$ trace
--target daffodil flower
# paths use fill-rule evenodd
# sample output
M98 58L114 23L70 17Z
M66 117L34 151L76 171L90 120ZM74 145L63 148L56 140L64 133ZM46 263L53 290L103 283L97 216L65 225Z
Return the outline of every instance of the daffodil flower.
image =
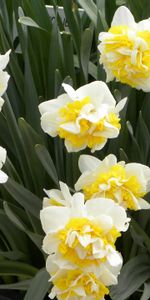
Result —
M137 163L129 163L127 164L123 161L117 162L115 155L110 154L102 161L94 157L87 155L81 155L79 159L79 167L82 174L76 183L75 188L77 191L82 189L86 199L89 199L93 197L103 197L110 198L121 205L125 208L128 208L133 210L146 209L150 209L150 204L142 198L150 191L150 168L144 165Z
M108 199L107 200L99 198L84 202L84 195L81 193L76 193L72 198L72 202L70 206L47 206L41 210L40 217L43 229L45 231L46 235L43 242L43 250L47 253L52 255L59 253L60 259L61 261L67 260L80 267L84 265L86 266L91 264L93 260L96 262L100 259L100 262L107 261L113 266L118 263L118 255L116 250L114 244L119 236L121 231L126 231L129 224L129 219L126 214L125 209L117 204L112 200Z
M101 282L99 272L96 272L99 274L95 274L91 272L85 271L84 272L79 269L75 269L77 270L64 270L58 271L56 275L54 277L50 278L54 285L49 296L53 300L56 296L58 300L79 300L77 299L86 300L105 300L104 296L109 294L109 291L107 287Z
M8 84L8 81L10 77L8 73L5 71L3 71L6 67L9 61L9 58L11 50L8 50L4 55L0 55L0 112L4 103L4 101L2 97L1 97L5 92L7 88Z
M138 89L141 89L146 92L150 92L150 19L143 20L138 23L136 23L133 16L127 7L122 6L117 9L114 15L110 28L108 32L101 32L99 36L100 44L98 48L100 52L100 63L103 64L105 70L107 75L107 83L115 78L119 82L126 83Z
M58 136L64 139L68 152L76 152L89 147L92 152L103 148L109 138L115 138L118 136L120 129L120 124L119 113L126 103L126 99L121 100L117 105L115 100L105 83L100 81L96 81L81 87L75 91L72 87L66 84L62 84L66 93L55 99L44 102L39 105L39 109L41 114L41 125L43 130L51 136L54 137Z

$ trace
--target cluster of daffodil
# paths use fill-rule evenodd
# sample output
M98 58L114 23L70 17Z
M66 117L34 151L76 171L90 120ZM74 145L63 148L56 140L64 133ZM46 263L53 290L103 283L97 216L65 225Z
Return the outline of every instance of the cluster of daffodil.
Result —
M9 74L5 71L4 70L6 67L9 61L10 52L11 52L10 50L5 53L7 54L1 55L0 56L0 112L2 109L2 107L4 103L4 99L2 97L6 91L8 84L9 78L10 78ZM6 149L0 146L0 184L6 182L8 178L7 174L6 174L1 170L6 160L6 156L7 154Z
M60 182L60 189L44 190L47 195L43 201L43 208L40 215L43 229L46 234L43 243L43 249L48 255L46 266L47 270L51 276L51 280L54 285L49 296L52 299L56 297L60 300L94 299L99 300L103 300L105 295L109 294L109 286L117 284L117 279L123 262L121 254L117 251L115 245L117 238L121 236L121 232L125 232L128 228L130 220L127 216L126 210L127 208L135 210L150 208L150 204L143 199L144 195L150 191L150 168L141 164L133 163L126 164L122 161L118 163L115 156L110 154L102 161L90 155L81 155L79 159L79 167L82 174L75 185L75 191L83 190L71 195L69 189L66 184Z
M117 284L117 279L121 269L123 261L121 254L116 250L116 239L121 236L121 232L125 232L128 228L130 220L127 215L126 209L137 210L150 208L150 204L144 200L144 196L150 191L150 168L142 164L134 163L117 162L115 155L110 154L102 161L90 155L81 155L79 159L79 168L82 174L75 185L75 194L71 194L66 184L60 182L60 189L45 190L47 196L43 201L43 208L40 214L43 229L46 235L43 242L43 249L48 255L46 266L54 285L49 296L52 299L56 297L60 300L75 300L79 299L104 300L105 295L109 294L109 286ZM121 100L117 105L105 82L96 81L74 90L70 85L63 84L64 94L55 99L44 102L39 105L42 129L51 136L63 138L68 152L77 152L88 147L94 152L103 148L108 139L117 137L121 128L119 114L126 103L126 98ZM98 48L101 52L100 61L104 66L107 76L107 81L115 79L145 91L150 91L150 20L144 20L137 24L129 10L125 7L120 7L115 13L110 30L106 33L100 33L99 38L101 42Z

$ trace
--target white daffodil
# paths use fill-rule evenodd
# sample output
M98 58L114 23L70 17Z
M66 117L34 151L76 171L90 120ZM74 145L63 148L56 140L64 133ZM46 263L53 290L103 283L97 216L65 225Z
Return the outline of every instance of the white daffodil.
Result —
M105 300L104 296L109 294L109 290L108 289L101 281L99 277L99 272L97 275L91 271L90 272L86 271L82 272L79 268L75 270L59 270L54 277L51 278L51 282L52 281L54 285L49 296L53 300L56 296L58 300L79 300L77 299L86 300Z
M63 266L59 260L54 260L52 256L49 256L46 263L46 268L51 277L50 281L52 281L54 285L49 296L52 299L57 296L58 299L90 299L96 300L104 299L104 296L109 293L108 286L115 285L118 283L118 275L120 274L120 270L122 266L122 258L120 254L118 254L120 263L116 266L111 266L107 263L102 263L94 265L90 265L89 267L83 268L78 268L74 266L68 266L68 263L64 260ZM75 298L70 297L74 296Z
M83 265L79 268L78 269L78 265L73 264L70 262L66 260L62 260L62 259L58 254L50 255L48 257L46 261L46 267L47 271L51 276L51 280L53 280L60 273L65 270L75 270L80 269L84 275L85 272L90 272L96 275L104 285L108 286L115 285L118 283L118 276L120 273L121 268L123 263L123 261L122 257L120 253L116 251L116 258L114 264L112 265L107 261L101 262L103 261L97 260L95 264L92 261L90 265L81 264Z
M60 186L60 190L56 189L46 190L44 188L44 190L48 197L44 197L43 202L43 208L49 206L69 206L71 205L73 196L71 195L68 187L65 183L61 182L59 182Z
M100 52L100 63L103 64L105 70L107 75L107 83L115 78L123 83L126 83L138 89L141 89L146 92L150 92L150 19L143 20L138 23L136 23L133 16L127 7L122 6L117 9L114 15L111 25L111 27L108 32L101 32L99 36L100 44L98 48Z
M6 67L9 61L9 58L11 50L10 50L5 53L7 54L1 55L0 56L0 111L1 111L4 101L2 97L1 97L5 92L7 88L8 84L8 81L10 77L6 71L3 71Z
M84 193L86 199L90 199L92 197L103 197L110 198L117 202L124 207L134 210L145 209L150 209L150 204L143 199L144 195L146 195L150 190L150 168L144 165L137 163L130 163L126 164L122 161L117 163L117 159L114 155L110 154L102 161L94 157L87 155L81 155L79 159L79 167L82 174L76 183L75 188L77 191L82 189Z
M120 125L119 113L126 103L126 99L121 100L116 106L116 102L105 83L100 81L96 81L81 87L75 91L72 87L66 84L62 84L66 93L55 99L44 102L39 105L39 109L41 114L41 123L42 129L52 137L56 137L57 135L65 140L65 144L68 152L76 152L87 147L91 148L92 153L93 151L102 149L106 143L108 138L115 138L119 135Z
M6 150L2 147L0 145L0 184L5 183L8 179L8 177L1 169L3 166L6 160L6 156L7 154Z
M103 261L104 260L108 261L111 265L118 264L117 255L114 244L116 240L120 235L120 231L127 231L129 220L123 207L121 207L112 200L108 199L94 199L85 203L83 194L77 192L72 199L72 203L70 207L60 206L50 206L46 207L41 210L40 217L43 229L45 231L46 235L43 242L43 250L49 254L55 254L59 253L61 261L67 260L72 263L79 266L88 265L97 260Z

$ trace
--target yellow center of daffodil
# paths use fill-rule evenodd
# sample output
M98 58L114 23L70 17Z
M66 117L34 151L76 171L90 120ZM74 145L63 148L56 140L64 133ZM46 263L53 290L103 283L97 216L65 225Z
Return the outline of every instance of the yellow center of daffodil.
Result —
M109 294L109 291L107 287L98 279L97 279L95 274L91 272L92 273L86 273L84 274L81 270L75 269L77 270L70 270L66 272L65 276L57 278L53 280L55 287L59 289L59 299L62 300L70 299L71 297L75 297L75 296L79 299L83 297L83 296L78 295L80 294L80 290L84 291L87 297L91 295L92 299L99 300L104 297L104 296Z
M127 26L114 26L110 28L109 33L113 34L114 36L106 38L104 41L104 47L102 53L102 62L107 68L111 70L114 76L120 81L128 84L134 87L139 84L139 80L148 78L150 75L150 31L138 31L136 32L132 30Z
M59 127L58 131L58 135L62 138L63 138L69 141L73 146L77 147L81 147L85 145L86 145L90 148L92 148L96 145L103 144L106 140L106 138L102 136L104 135L98 136L95 134L102 132L106 129L105 125L105 121L109 122L111 125L119 129L120 129L120 120L116 114L114 113L110 113L105 117L104 117L97 122L93 123L88 120L84 119L84 117L82 118L78 121L80 126L80 132L76 134L74 133L69 132L69 131ZM77 119L81 114L81 110L82 110L84 106L90 104L90 97L86 97L82 100L77 100L71 103L68 103L65 107L61 108L59 114L62 120L60 125L70 122L74 122L75 123Z
M93 244L96 240L96 242L100 242L101 248L100 250L105 248L105 246L109 244L115 248L114 244L116 240L121 234L114 227L107 232L103 230L95 223L86 218L72 218L65 227L65 228L61 230L57 233L57 237L60 241L59 246L59 250L63 257L68 260L76 264L81 267L86 266L94 262L97 264L98 263L106 260L106 258L104 257L100 259L93 259ZM81 258L79 253L83 253L83 257Z
M84 185L83 190L86 199L90 199L93 195L98 193L98 194L107 198L110 198L118 202L118 196L124 203L125 207L134 210L138 209L137 208L134 201L133 197L140 198L144 196L144 195L141 184L136 176L132 175L131 176L127 175L125 168L122 166L117 164L112 167L108 172L100 173L95 181L89 185Z

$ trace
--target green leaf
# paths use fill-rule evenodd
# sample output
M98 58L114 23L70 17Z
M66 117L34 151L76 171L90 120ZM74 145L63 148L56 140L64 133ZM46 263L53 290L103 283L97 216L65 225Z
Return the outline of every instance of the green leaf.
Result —
M97 8L93 1L94 0L87 0L89 1L83 0L78 0L78 2L85 11L91 20L94 24L96 27L97 25Z
M39 218L39 212L41 208L41 199L39 199L39 198L24 187L16 182L9 178L7 182L4 185L5 189L10 193L15 200L28 211L32 214L38 218Z
M132 140L131 147L132 147L131 150L132 148L131 153L131 159L135 161L137 161L141 163L142 163L142 157L140 148L136 139L134 135L133 129L131 124L128 120L126 124L128 129L128 130L130 134L130 136Z
M91 49L92 45L93 35L93 30L89 28L85 29L85 30L82 35L81 44L81 62L85 78L86 78L86 81L88 81L88 72L90 56Z
M14 225L9 219L2 209L0 209L0 233L2 233L5 238L6 250L9 251L11 250L14 251L18 250L25 254L29 254L29 251L25 234L19 230Z
M12 260L19 260L24 258L24 253L22 253L22 252L18 250L13 250L15 251L0 251L0 256L4 256L2 257Z
M48 151L45 146L41 145L36 145L35 148L37 154L43 166L49 175L50 177L57 186L59 186L59 182L55 166L51 157Z
M45 172L44 168L42 168L41 164L36 154L35 149L35 145L39 143L42 143L42 139L40 135L38 135L34 129L22 118L20 118L19 121L19 126L22 136L24 147L25 154L26 156L26 160L28 164L28 168L29 168L32 180L32 182L33 190L36 194L41 196L41 192L43 189L44 182L45 176Z
M111 288L111 293L110 293L113 300L124 300L126 299L134 293L149 277L150 279L150 258L147 254L143 254L135 257L126 263L122 269L118 279L118 285Z
M132 225L134 229L139 236L142 236L140 237L144 239L143 240L147 248L147 249L149 252L150 254L150 239L146 232L144 231L140 225L136 222L134 218L132 218L131 227Z
M0 289L11 290L24 290L22 291L26 290L25 291L27 290L30 283L31 279L30 280L26 280L11 284L2 284L0 285Z
M45 269L41 269L32 280L24 298L24 300L29 300L33 299L40 300L44 299L44 298L48 291L50 287L50 283L48 282L49 278L49 276Z
M149 300L150 292L150 281L149 283L145 283L144 286L144 290L142 295L140 299L141 300Z
M63 47L63 61L65 65L64 68L64 72L65 76L70 76L72 79L76 87L76 78L74 62L73 55L73 43L71 34L68 32L62 32L61 35Z
M137 142L139 145L141 151L142 161L142 162L146 164L147 163L149 158L150 142L150 136L149 131L144 120L141 112L140 112L138 121L135 135Z
M10 275L17 276L24 275L22 276L32 277L36 274L37 270L36 268L30 265L21 262L5 261L1 261L0 259L0 275Z

